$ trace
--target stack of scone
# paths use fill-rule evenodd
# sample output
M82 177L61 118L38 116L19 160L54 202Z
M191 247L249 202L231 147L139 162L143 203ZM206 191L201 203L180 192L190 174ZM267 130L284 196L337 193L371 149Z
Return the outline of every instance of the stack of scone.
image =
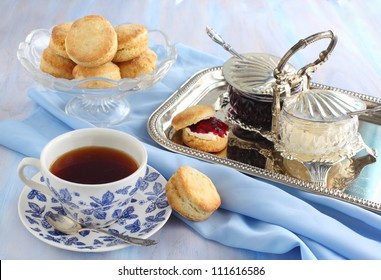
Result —
M123 78L134 78L142 74L149 74L154 70L158 55L148 48L148 31L144 26L136 24L126 24L114 28L106 19L98 15L90 15L79 19L71 23L63 23L55 26L52 30L49 46L44 50L41 58L40 67L42 71L50 74L58 78L73 79L82 80L87 78L96 77L106 78L117 81ZM80 87L91 88L101 88L114 87L115 84L102 80L94 80L80 84Z
M220 197L212 181L204 174L189 166L181 166L176 172L168 181L165 188L168 201L172 208L181 215L193 221L203 221L209 218L214 211L218 209L221 203Z

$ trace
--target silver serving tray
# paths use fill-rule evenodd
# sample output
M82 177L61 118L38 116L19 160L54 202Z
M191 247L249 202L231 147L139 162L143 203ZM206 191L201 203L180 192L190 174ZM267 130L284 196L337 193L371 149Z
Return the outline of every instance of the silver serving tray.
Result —
M311 183L306 176L306 172L301 164L283 159L273 148L262 141L244 141L230 133L228 148L219 154L207 153L190 148L182 144L179 136L171 126L171 121L174 116L189 106L199 104L213 104L217 111L216 116L224 120L226 115L224 109L219 108L227 94L227 83L222 74L222 67L215 67L203 70L195 74L176 91L157 109L153 112L148 121L147 128L152 139L165 148L172 151L210 162L231 167L241 172L254 176L317 194L331 197L354 204L381 214L381 178L379 174L381 167L381 160L377 161L368 154L361 152L353 158L344 161L331 169L329 176L329 187L323 187L319 184ZM366 144L377 150L381 150L381 141L376 141L381 135L381 113L370 116L362 116L360 120L360 126L359 130ZM368 107L374 107L381 104L381 99L370 96L312 82L311 87L333 90L357 97L365 101Z

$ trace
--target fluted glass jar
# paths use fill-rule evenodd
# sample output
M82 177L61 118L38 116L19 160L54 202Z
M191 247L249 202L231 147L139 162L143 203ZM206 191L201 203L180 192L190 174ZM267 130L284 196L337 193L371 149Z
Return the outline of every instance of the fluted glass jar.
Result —
M358 131L359 123L358 116L350 114L354 112L361 111L366 109L366 104L361 100L356 97L334 91L319 89L308 89L295 96L287 98L284 102L279 119L279 141L278 146L285 157L292 158L305 162L311 161L326 162L336 162L343 158L350 158L365 146Z

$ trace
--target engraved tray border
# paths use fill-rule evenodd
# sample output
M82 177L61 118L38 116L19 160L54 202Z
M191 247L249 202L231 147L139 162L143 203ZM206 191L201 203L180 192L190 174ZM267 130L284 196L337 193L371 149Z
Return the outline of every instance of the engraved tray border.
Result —
M168 126L172 117L178 112L182 110L176 108L182 105L185 108L192 104L196 104L203 96L208 94L208 87L217 84L220 86L227 83L223 77L222 72L222 66L217 67L207 68L196 73L191 77L160 106L150 116L147 123L147 129L152 139L160 145L171 151L213 163L224 165L235 169L246 174L279 183L313 193L330 197L356 205L372 211L381 214L381 203L379 203L354 196L343 192L337 189L331 189L272 171L267 170L237 161L193 149L176 143L169 139L164 128L165 124ZM381 99L363 94L316 83L311 83L311 87L332 90L355 96L370 104L381 104ZM192 91L201 89L199 87L204 87L202 94L191 100L187 100L187 104L183 104L184 100ZM377 124L381 124L381 117L378 118L368 117L363 119ZM199 85L198 82L203 79L207 79L211 78L206 85Z

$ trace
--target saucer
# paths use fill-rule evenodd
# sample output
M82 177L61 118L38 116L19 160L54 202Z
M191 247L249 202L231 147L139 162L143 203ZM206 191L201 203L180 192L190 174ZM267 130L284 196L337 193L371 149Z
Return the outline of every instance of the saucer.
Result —
M45 219L46 215L50 212L55 212L64 213L62 207L57 200L38 191L34 190L25 185L19 198L18 206L19 216L24 226L36 237L47 244L63 249L72 251L89 252L103 252L121 249L129 246L131 246L110 235L105 234L92 229L86 230L76 234L64 234L54 229ZM148 238L162 228L169 218L172 210L167 200L165 189L166 180L160 173L148 165L147 170L143 180L145 183L139 185L139 188L127 208L126 214L115 223L107 227L115 232L141 238ZM42 177L40 172L33 177L33 180L39 181Z

